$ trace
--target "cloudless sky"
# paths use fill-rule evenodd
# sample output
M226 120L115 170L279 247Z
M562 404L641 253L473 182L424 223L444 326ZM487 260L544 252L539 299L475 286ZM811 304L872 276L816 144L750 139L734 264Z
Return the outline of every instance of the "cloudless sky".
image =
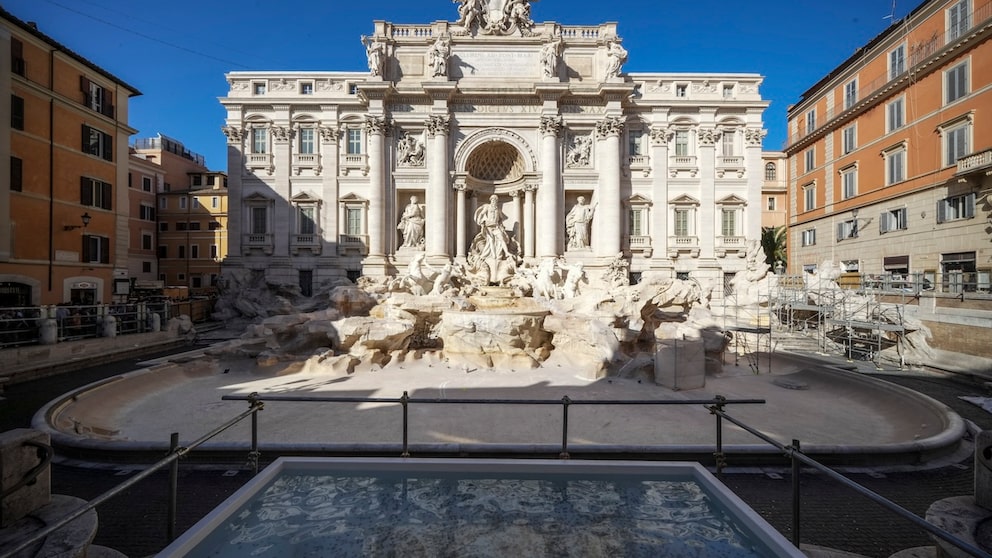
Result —
M450 0L168 0L157 2L126 0L0 0L3 7L21 20L37 22L39 30L141 91L142 95L131 100L129 124L140 131L131 139L153 137L159 133L181 140L189 149L205 156L209 169L226 171L226 139L220 130L226 115L217 99L228 94L225 72L253 70L367 71L361 35L373 32L373 20L418 24L457 19L457 6ZM756 73L766 76L760 92L772 104L765 112L765 150L781 150L786 137L786 110L800 95L885 28L914 9L923 0L765 0L754 2L699 0L673 2L665 0L532 0L532 20L585 26L615 20L629 56L624 72L713 72Z

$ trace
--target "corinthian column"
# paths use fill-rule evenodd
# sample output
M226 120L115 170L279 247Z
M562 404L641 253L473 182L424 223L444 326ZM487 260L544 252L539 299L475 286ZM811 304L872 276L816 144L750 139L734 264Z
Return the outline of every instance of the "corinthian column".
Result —
M431 115L425 123L430 140L430 148L428 154L430 158L430 167L429 180L426 197L426 220L425 227L426 253L428 257L449 257L447 234L449 221L448 200L448 132L450 124L450 115Z
M562 192L559 184L560 176L560 156L559 137L563 124L561 116L543 116L540 121L541 143L542 181L537 197L538 214L536 235L537 243L536 249L539 258L558 256L561 250L562 226Z
M384 246L385 201L386 195L384 170L384 138L386 130L386 121L384 117L368 115L365 120L364 126L369 146L368 150L369 178L370 192L368 221L369 247L369 256L373 258L381 258L385 255Z
M597 137L601 140L602 154L599 158L600 164L599 186L597 192L595 220L597 226L592 230L596 231L596 237L591 240L596 257L611 257L616 255L620 250L622 216L620 195L621 179L621 167L620 136L624 127L624 121L619 117L609 117L597 123Z
M459 183L454 186L456 193L456 239L455 256L460 259L464 259L467 255L466 244L466 192L467 186L463 183Z
M523 243L524 257L528 259L533 258L535 254L535 230L534 207L534 191L538 188L533 184L527 184L524 188L525 195L524 204L523 231Z

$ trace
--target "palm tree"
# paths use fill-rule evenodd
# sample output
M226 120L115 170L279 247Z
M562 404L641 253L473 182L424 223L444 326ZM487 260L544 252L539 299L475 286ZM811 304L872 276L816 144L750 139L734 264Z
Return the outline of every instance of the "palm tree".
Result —
M787 233L785 225L776 227L763 227L761 237L761 245L766 255L765 262L774 268L775 263L780 260L785 266L786 260L786 253Z

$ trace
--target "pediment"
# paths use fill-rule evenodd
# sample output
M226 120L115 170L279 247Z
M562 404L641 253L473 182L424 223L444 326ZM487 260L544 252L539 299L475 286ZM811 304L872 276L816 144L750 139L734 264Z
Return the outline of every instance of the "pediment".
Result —
M639 194L635 194L628 199L627 203L632 206L639 206L648 205L648 206L652 205L652 201L649 199Z
M339 198L339 202L362 203L368 203L368 200L354 193L349 193L344 195Z
M321 203L322 201L320 198L307 191L303 191L293 196L290 200L294 203Z
M673 205L701 205L698 199L686 194L684 194L670 200L669 203Z
M720 205L747 205L747 200L744 199L734 194L728 196L717 201L716 203Z
M265 202L267 203L273 201L272 198L257 192L243 198L247 202Z

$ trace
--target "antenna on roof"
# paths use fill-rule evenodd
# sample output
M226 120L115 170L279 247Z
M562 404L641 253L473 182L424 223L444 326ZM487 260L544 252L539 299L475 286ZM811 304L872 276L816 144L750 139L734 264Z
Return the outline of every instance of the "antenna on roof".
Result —
M889 19L893 22L895 21L896 5L896 0L892 1L891 11L889 15L883 17L882 19Z

